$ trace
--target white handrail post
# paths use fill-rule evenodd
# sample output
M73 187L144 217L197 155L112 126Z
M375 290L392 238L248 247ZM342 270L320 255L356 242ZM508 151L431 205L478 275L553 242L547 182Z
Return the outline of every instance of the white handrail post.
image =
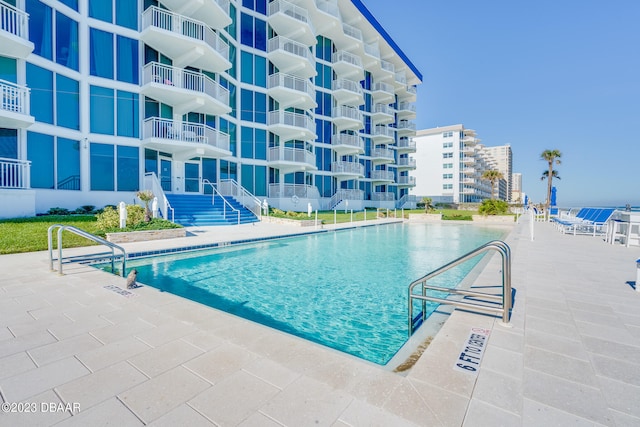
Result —
M337 211L334 207L334 225L338 224L337 223Z
M529 209L530 217L530 240L533 241L534 241L534 223L535 221L533 209Z
M316 208L315 213L315 227L317 230L318 226L318 212Z

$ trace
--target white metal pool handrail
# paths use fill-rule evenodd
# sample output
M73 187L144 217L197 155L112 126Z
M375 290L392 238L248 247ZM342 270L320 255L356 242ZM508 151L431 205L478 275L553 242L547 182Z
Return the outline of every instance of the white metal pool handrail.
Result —
M425 320L427 301L451 305L473 311L494 314L502 313L502 325L508 325L512 306L511 285L511 254L510 247L503 241L495 240L487 243L448 263L418 279L411 283L408 288L408 332L410 337L414 332L413 299L422 300L422 320ZM502 258L502 295L493 294L427 285L428 280L489 250L494 250L500 253ZM426 290L431 290L470 297L477 299L501 301L501 307L493 307L474 302L469 302L426 296ZM414 294L413 290L420 284L422 288L421 295Z
M207 179L203 179L201 182L202 186L209 185L212 189L212 206L215 201L215 195L217 194L223 201L223 215L226 221L227 217L227 206L233 211L235 211L237 216L237 224L240 225L240 211L232 206L227 200L218 190L214 184ZM204 189L200 190L204 193Z

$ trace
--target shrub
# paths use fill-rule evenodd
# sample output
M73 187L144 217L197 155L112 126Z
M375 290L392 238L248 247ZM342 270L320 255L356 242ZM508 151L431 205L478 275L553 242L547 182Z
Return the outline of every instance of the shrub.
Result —
M507 213L509 207L507 202L500 200L493 200L487 199L482 202L478 210L479 214L484 215L498 215Z
M91 205L84 205L79 208L75 211L81 211L81 213L86 214L90 214L94 212L95 206Z
M285 214L285 212L277 208L271 208L271 214L275 216L284 216Z
M118 229L119 227L120 217L118 209L112 206L107 206L101 213L97 215L97 226L99 229L104 231ZM127 221L126 223L127 227L134 227L139 223L144 222L145 210L143 207L136 205L126 205L127 213Z
M55 208L50 208L47 213L49 215L70 215L70 211L67 209L66 208L54 207Z

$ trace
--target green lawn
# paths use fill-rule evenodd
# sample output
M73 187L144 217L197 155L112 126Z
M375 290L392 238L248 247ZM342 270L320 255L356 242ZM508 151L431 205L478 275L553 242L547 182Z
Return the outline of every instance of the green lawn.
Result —
M50 226L55 224L70 225L76 227L93 234L98 233L96 218L94 215L68 215L62 216L49 215L37 217L0 220L0 254L20 253L47 250L47 231ZM83 237L68 232L64 234L63 244L65 248L94 245L95 243ZM53 233L53 245L57 248L57 232Z
M443 213L443 220L461 220L472 221L472 215L477 215L478 211L472 211L449 209L435 209L433 213ZM350 222L353 217L353 221L363 221L365 218L365 213L362 211L354 211L352 217L350 211L338 210L335 215L335 223L342 223ZM334 224L334 211L318 211L318 221L322 220L326 224ZM300 213L296 216L288 215L278 215L273 213L269 215L273 216L297 220L315 220L315 211L310 217L305 213ZM367 210L366 217L367 220L372 220L376 218L376 209ZM389 217L394 218L396 214L398 219L402 216L402 210L393 210L389 209ZM418 210L404 210L404 217L407 218L409 214L424 213L424 210L420 209ZM380 213L386 215L386 209L380 209Z

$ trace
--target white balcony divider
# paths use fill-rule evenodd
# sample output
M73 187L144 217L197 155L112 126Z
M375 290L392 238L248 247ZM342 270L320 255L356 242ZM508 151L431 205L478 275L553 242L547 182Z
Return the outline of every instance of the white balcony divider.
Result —
M143 186L145 190L150 190L158 200L158 207L161 212L162 218L174 222L174 210L171 206L168 200L159 180L157 176L154 172L148 172L144 174L144 179Z
M306 9L284 0L277 0L270 3L268 7L268 17L278 13L282 13L300 22L309 25L313 30L313 26Z
M294 196L299 198L314 199L321 199L317 187L303 184L283 184L282 189L280 184L269 184L269 198L290 198Z
M283 161L308 164L315 166L316 162L315 154L305 149L299 148L277 146L269 148L269 155L268 159L270 162Z
M364 176L364 166L358 162L340 161L332 162L331 171L334 173L351 174Z
M287 111L270 111L268 117L268 125L285 125L307 129L315 135L315 123L313 119L304 114Z
M332 113L333 118L345 117L351 119L361 122L363 121L363 115L362 111L355 107L344 105L340 105L333 108Z
M7 189L30 189L30 168L31 162L29 161L6 158L0 158L0 188Z
M0 80L0 110L5 111L28 115L30 114L30 103L29 88L4 80Z
M395 76L395 67L393 63L383 60L381 60L381 68L386 71L394 74Z
M393 171L381 170L372 170L370 173L370 178L374 180L393 181L394 179L394 175Z
M313 99L315 99L315 85L308 79L301 78L293 75L281 73L277 73L269 76L268 79L268 90L277 87L282 87L300 92L303 92L307 94Z
M332 82L332 91L341 90L345 90L356 93L362 95L363 91L361 85L358 83L348 79L337 79Z
M259 219L261 215L261 203L259 199L239 184L233 179L222 179L217 185L219 192L224 196L231 196L246 208L252 212Z
M350 37L360 41L363 41L363 37L362 32L361 30L351 25L344 23L342 24L343 28L344 34Z
M229 45L223 40L210 28L203 23L167 10L152 6L147 9L143 14L143 29L151 26L172 32L204 42L221 55L227 60L229 59Z
M278 50L283 50L291 54L305 59L309 61L315 65L315 59L313 55L308 47L301 43L287 38L282 36L277 36L268 40L268 53Z
M357 67L363 68L362 61L360 57L356 55L346 51L339 51L332 54L332 63L341 62L346 62Z
M155 62L151 62L144 66L143 79L143 84L156 83L171 87L193 91L209 95L225 105L229 105L229 91L218 83L202 73L192 71Z
M168 119L163 119L155 117L151 117L144 121L143 130L143 139L152 138L156 138L174 140L178 142L186 142L197 143L212 146L224 150L229 151L229 135L207 125L184 122L178 122Z
M28 26L28 14L25 12L3 1L0 1L0 29L23 39L28 40L29 31Z
M395 199L395 195L394 193L386 192L375 192L371 194L371 200L374 201L394 201Z
M360 136L353 134L339 133L341 134L333 135L332 141L332 145L344 145L351 146L355 148L359 148L363 150L364 148L364 141Z
M379 158L394 159L394 151L389 149L379 148L375 148L371 150L371 157Z

